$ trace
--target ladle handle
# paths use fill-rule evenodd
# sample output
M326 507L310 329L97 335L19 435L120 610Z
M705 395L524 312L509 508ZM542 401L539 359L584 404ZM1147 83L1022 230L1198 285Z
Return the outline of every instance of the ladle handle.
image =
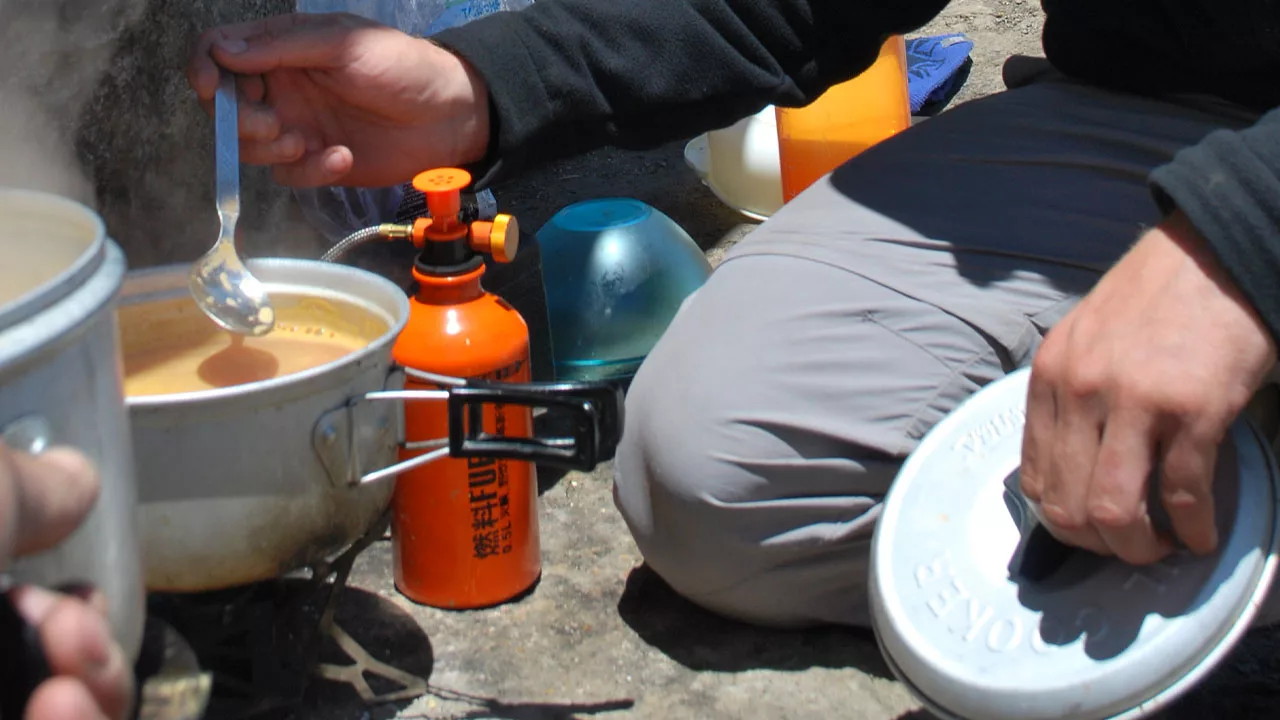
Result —
M37 628L26 621L14 605L10 592L5 592L0 595L0 720L22 720L31 696L41 684L53 676Z
M238 104L236 77L234 73L223 70L220 75L219 84L215 96L215 146L216 200L218 213L224 225L229 224L233 230L240 213L240 154Z
M621 389L606 383L501 383L470 381L464 386L448 388L449 455L456 458L491 458L525 460L572 470L589 471L614 457L624 426L624 401ZM483 411L486 404L544 408L568 425L570 438L517 438L492 435L483 431Z
M1016 508L1021 538L1008 565L1010 577L1036 583L1045 581L1056 572L1076 553L1085 551L1061 542L1048 531L1034 506L1022 492L1019 473L1013 472L1005 480L1006 497ZM1149 483L1148 512L1156 532L1174 538L1172 522L1159 498L1158 487L1159 480L1158 473L1153 473Z

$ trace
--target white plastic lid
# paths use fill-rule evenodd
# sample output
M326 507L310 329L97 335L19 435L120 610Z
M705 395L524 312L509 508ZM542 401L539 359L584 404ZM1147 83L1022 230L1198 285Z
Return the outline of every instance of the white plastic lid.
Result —
M872 549L870 601L878 638L889 664L918 697L939 715L986 720L1140 717L1167 706L1220 663L1247 630L1275 575L1277 538L1275 462L1251 424L1236 423L1221 449L1215 487L1221 542L1217 553L1203 559L1182 551L1156 565L1141 568L1076 550L1054 573L1037 581L1010 577L1010 561L1021 540L1016 508L1004 484L1020 463L1029 371L1019 370L981 390L934 428L904 465L885 501Z

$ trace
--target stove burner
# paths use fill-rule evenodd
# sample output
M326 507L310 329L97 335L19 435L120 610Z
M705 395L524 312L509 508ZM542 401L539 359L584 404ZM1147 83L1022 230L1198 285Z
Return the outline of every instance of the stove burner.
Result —
M334 621L338 602L357 556L386 535L390 520L389 511L359 540L335 560L312 567L310 578L285 578L236 589L200 594L153 595L149 599L149 615L170 625L188 641L203 666L212 673L212 692L206 717L210 720L243 720L285 717L300 709L313 677L348 685L369 705L416 699L427 691L427 681L375 659ZM327 638L354 662L346 666L320 662ZM371 674L396 685L399 689L382 694L375 693L367 679Z

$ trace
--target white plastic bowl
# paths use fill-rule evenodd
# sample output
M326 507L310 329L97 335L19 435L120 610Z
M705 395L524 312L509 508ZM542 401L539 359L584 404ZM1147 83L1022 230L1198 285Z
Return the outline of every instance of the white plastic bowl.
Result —
M768 106L756 114L743 119L733 125L698 136L685 146L685 160L707 186L722 202L751 219L762 221L778 210L783 204L783 200L775 108Z

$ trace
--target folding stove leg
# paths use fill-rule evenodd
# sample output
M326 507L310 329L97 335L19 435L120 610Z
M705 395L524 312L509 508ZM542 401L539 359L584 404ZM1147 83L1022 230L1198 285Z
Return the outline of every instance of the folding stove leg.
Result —
M334 622L325 629L327 633L354 662L350 665L342 666L319 663L314 670L319 676L332 681L347 683L355 689L366 704L375 705L415 699L427 693L428 685L426 680L390 666L373 657ZM365 673L371 673L401 685L403 689L383 695L376 695L366 680Z
M309 643L305 658L306 666L310 668L315 666L322 638L335 623L334 617L339 597L347 582L355 561L365 550L384 536L390 525L391 510L389 507L373 526L347 550L332 562L319 563L313 567L313 574L310 587L301 595L304 603L306 598L314 597L332 576L334 581L329 585L328 594L318 624L316 633Z
M375 659L338 625L335 619L337 604L341 591L345 587L356 558L375 542L383 537L390 525L391 512L389 508L375 525L349 549L331 563L316 567L312 581L316 590L327 581L330 576L335 576L314 636L309 644L305 658L307 667L323 679L350 684L367 704L380 704L417 698L426 693L428 686L426 680L399 670ZM318 662L320 644L325 636L332 638L343 652L354 661L352 665L340 666ZM365 677L365 673L371 673L401 685L403 689L386 695L375 695Z

